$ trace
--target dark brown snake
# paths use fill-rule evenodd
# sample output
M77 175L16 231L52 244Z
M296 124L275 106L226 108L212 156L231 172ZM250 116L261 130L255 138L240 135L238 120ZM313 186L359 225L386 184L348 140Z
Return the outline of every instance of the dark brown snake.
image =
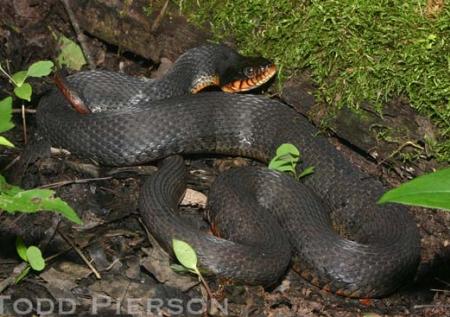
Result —
M166 250L171 252L172 238L182 239L192 245L197 252L201 269L205 272L247 284L274 285L285 272L293 256L294 267L313 284L339 294L354 297L381 297L389 294L412 279L418 265L420 250L418 230L407 209L397 205L377 205L376 201L386 190L379 181L363 173L343 157L306 119L284 104L263 96L207 92L190 95L205 86L216 84L229 91L258 85L265 80L263 75L273 69L265 60L245 58L226 46L207 45L187 51L180 57L165 77L156 81L147 81L118 73L98 71L78 73L67 78L70 84L93 110L91 114L77 114L58 91L54 91L43 97L38 108L37 117L40 133L54 145L63 147L76 154L109 165L123 165L140 164L165 158L158 173L147 180L142 189L139 209L148 228ZM281 143L292 143L300 149L304 166L315 166L315 172L299 182L288 176L261 167L234 169L220 176L220 181L211 188L209 200L210 217L221 237L199 232L181 221L176 212L178 202L185 189L185 169L182 158L173 154L188 154L207 153L246 156L267 163ZM237 80L245 75L247 79L245 86Z

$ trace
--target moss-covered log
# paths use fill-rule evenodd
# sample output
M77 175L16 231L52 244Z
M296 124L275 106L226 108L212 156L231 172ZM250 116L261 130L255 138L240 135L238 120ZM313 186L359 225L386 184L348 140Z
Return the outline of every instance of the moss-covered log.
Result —
M394 98L383 107L382 113L377 112L374 106L366 102L362 103L358 111L344 107L330 111L330 107L323 103L317 103L314 97L316 88L307 74L300 74L285 82L282 92L282 99L316 124L332 130L338 138L351 145L362 153L366 153L378 162L393 161L390 159L398 159L402 161L415 159L426 154L428 145L435 142L435 132L432 124L428 118L420 115L410 107L407 98Z

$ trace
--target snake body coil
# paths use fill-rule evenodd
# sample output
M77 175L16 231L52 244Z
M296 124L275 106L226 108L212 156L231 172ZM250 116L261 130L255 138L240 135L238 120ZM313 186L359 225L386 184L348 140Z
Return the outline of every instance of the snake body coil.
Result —
M233 278L246 283L267 285L275 282L287 267L292 246L303 275L315 284L343 295L358 297L379 297L391 293L413 275L417 267L420 251L418 231L406 208L392 205L380 206L375 203L385 190L379 181L366 175L353 166L324 138L316 135L318 131L306 119L284 104L262 96L228 94L220 92L207 92L189 96L193 81L191 63L202 59L202 68L206 65L205 60L211 60L214 66L218 62L203 56L222 54L220 67L228 72L224 57L231 53L230 63L239 59L222 46L207 46L186 52L174 66L177 76L169 74L160 81L149 82L114 73L102 72L80 73L67 78L88 104L98 105L99 112L83 115L72 110L59 92L52 92L41 100L37 114L40 132L54 145L61 146L78 155L94 159L103 164L116 165L140 164L178 154L208 153L244 156L267 162L281 143L291 143L300 148L305 166L315 166L315 172L299 183L287 176L259 168L238 169L223 176L222 182L236 189L230 192L218 185L210 204L217 205L228 203L236 210L250 209L249 218L242 219L240 229L228 235L239 243L196 232L182 223L173 213L183 189L184 164L175 156L164 160L160 174L148 180L143 188L140 206L146 224L166 249L171 250L171 238L179 238L191 243L198 253L201 267L220 276ZM247 226L253 226L258 219L264 223L253 228L260 233L250 238L245 237ZM245 198L239 201L234 195L243 191ZM266 248L255 247L257 240L262 240ZM332 224L345 234L346 238L337 234ZM258 208L263 208L273 213L259 213ZM153 95L156 86L159 92ZM263 207L254 207L257 202Z

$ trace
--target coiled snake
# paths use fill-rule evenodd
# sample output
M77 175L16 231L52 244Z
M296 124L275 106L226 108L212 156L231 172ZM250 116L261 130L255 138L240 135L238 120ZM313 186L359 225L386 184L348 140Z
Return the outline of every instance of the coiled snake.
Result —
M250 89L266 81L274 73L274 67L264 59L243 57L227 46L211 44L189 50L178 59L171 70L161 79L152 81L139 79L118 73L101 71L81 72L68 77L68 81L91 108L92 114L81 114L74 111L56 89L42 98L37 111L39 132L54 145L63 147L78 155L109 165L140 164L164 158L159 173L147 180L142 189L140 207L143 219L153 235L170 253L172 237L185 240L197 251L201 268L206 272L248 284L273 285L285 271L293 255L295 268L314 284L339 294L355 297L382 297L392 292L412 277L416 270L420 252L419 235L415 224L405 207L375 204L385 189L379 181L362 173L329 144L306 119L284 104L263 96L217 92L194 93L207 86L217 85L227 92ZM245 168L232 170L220 177L221 181L211 188L210 208L223 206L226 211L210 212L210 216L222 238L198 232L181 221L174 211L185 187L183 160L177 154L208 153L245 156L264 162L268 161L281 143L291 143L300 148L304 165L315 166L315 173L298 182L288 176L262 168Z

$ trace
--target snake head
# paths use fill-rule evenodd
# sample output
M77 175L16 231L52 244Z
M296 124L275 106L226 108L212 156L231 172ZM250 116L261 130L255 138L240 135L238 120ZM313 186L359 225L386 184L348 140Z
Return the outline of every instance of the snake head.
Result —
M266 59L261 57L248 57L240 56L241 60L240 62L230 66L220 77L220 85L219 85L224 92L232 93L249 91L259 87L268 82L276 74L276 67L273 63Z
M187 51L176 63L178 66L186 68L187 60L192 68L190 73L192 74L190 92L196 93L210 86L217 86L226 92L242 92L251 90L259 87L270 80L276 74L276 68L274 64L265 58L259 57L250 57L241 55L235 50L223 44L210 44Z

